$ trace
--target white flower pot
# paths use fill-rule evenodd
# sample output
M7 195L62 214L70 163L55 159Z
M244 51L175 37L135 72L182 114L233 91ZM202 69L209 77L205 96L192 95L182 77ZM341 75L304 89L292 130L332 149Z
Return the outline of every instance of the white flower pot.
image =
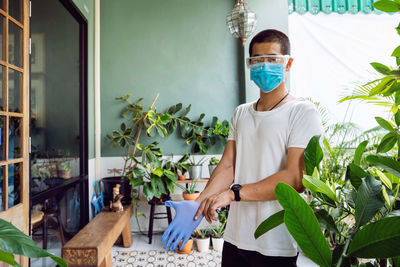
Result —
M200 252L207 252L209 251L210 239L209 237L205 238L196 238L197 251L198 250Z
M213 249L217 251L222 252L224 241L223 237L212 237L212 241Z

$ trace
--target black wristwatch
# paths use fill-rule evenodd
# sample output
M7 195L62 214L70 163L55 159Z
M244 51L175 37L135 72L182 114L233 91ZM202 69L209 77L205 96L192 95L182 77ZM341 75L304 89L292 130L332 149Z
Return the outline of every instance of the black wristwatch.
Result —
M235 200L235 201L239 201L241 200L240 195L240 191L242 187L240 184L234 184L229 188L234 192Z

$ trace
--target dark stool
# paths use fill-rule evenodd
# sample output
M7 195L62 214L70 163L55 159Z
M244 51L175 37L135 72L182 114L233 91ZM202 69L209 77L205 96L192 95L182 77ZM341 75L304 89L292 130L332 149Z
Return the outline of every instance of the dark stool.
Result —
M149 244L152 244L153 227L154 219L168 219L168 223L170 224L172 220L171 211L170 207L166 207L166 212L159 212L155 213L155 206L158 205L165 205L163 204L165 203L152 200L148 202L151 206L149 221L149 231L148 229Z

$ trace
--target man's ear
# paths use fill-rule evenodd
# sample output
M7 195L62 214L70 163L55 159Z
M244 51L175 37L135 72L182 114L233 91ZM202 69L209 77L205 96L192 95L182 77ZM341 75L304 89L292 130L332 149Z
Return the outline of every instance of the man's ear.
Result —
M287 64L286 63L286 67L285 71L288 72L289 72L292 66L293 62L293 58L291 57L290 57Z

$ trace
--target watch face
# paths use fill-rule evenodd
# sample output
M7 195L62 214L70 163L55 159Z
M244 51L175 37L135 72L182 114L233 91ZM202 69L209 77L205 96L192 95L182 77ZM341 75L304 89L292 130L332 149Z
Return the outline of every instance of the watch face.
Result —
M234 184L231 189L234 190L239 190L243 187L239 184Z

